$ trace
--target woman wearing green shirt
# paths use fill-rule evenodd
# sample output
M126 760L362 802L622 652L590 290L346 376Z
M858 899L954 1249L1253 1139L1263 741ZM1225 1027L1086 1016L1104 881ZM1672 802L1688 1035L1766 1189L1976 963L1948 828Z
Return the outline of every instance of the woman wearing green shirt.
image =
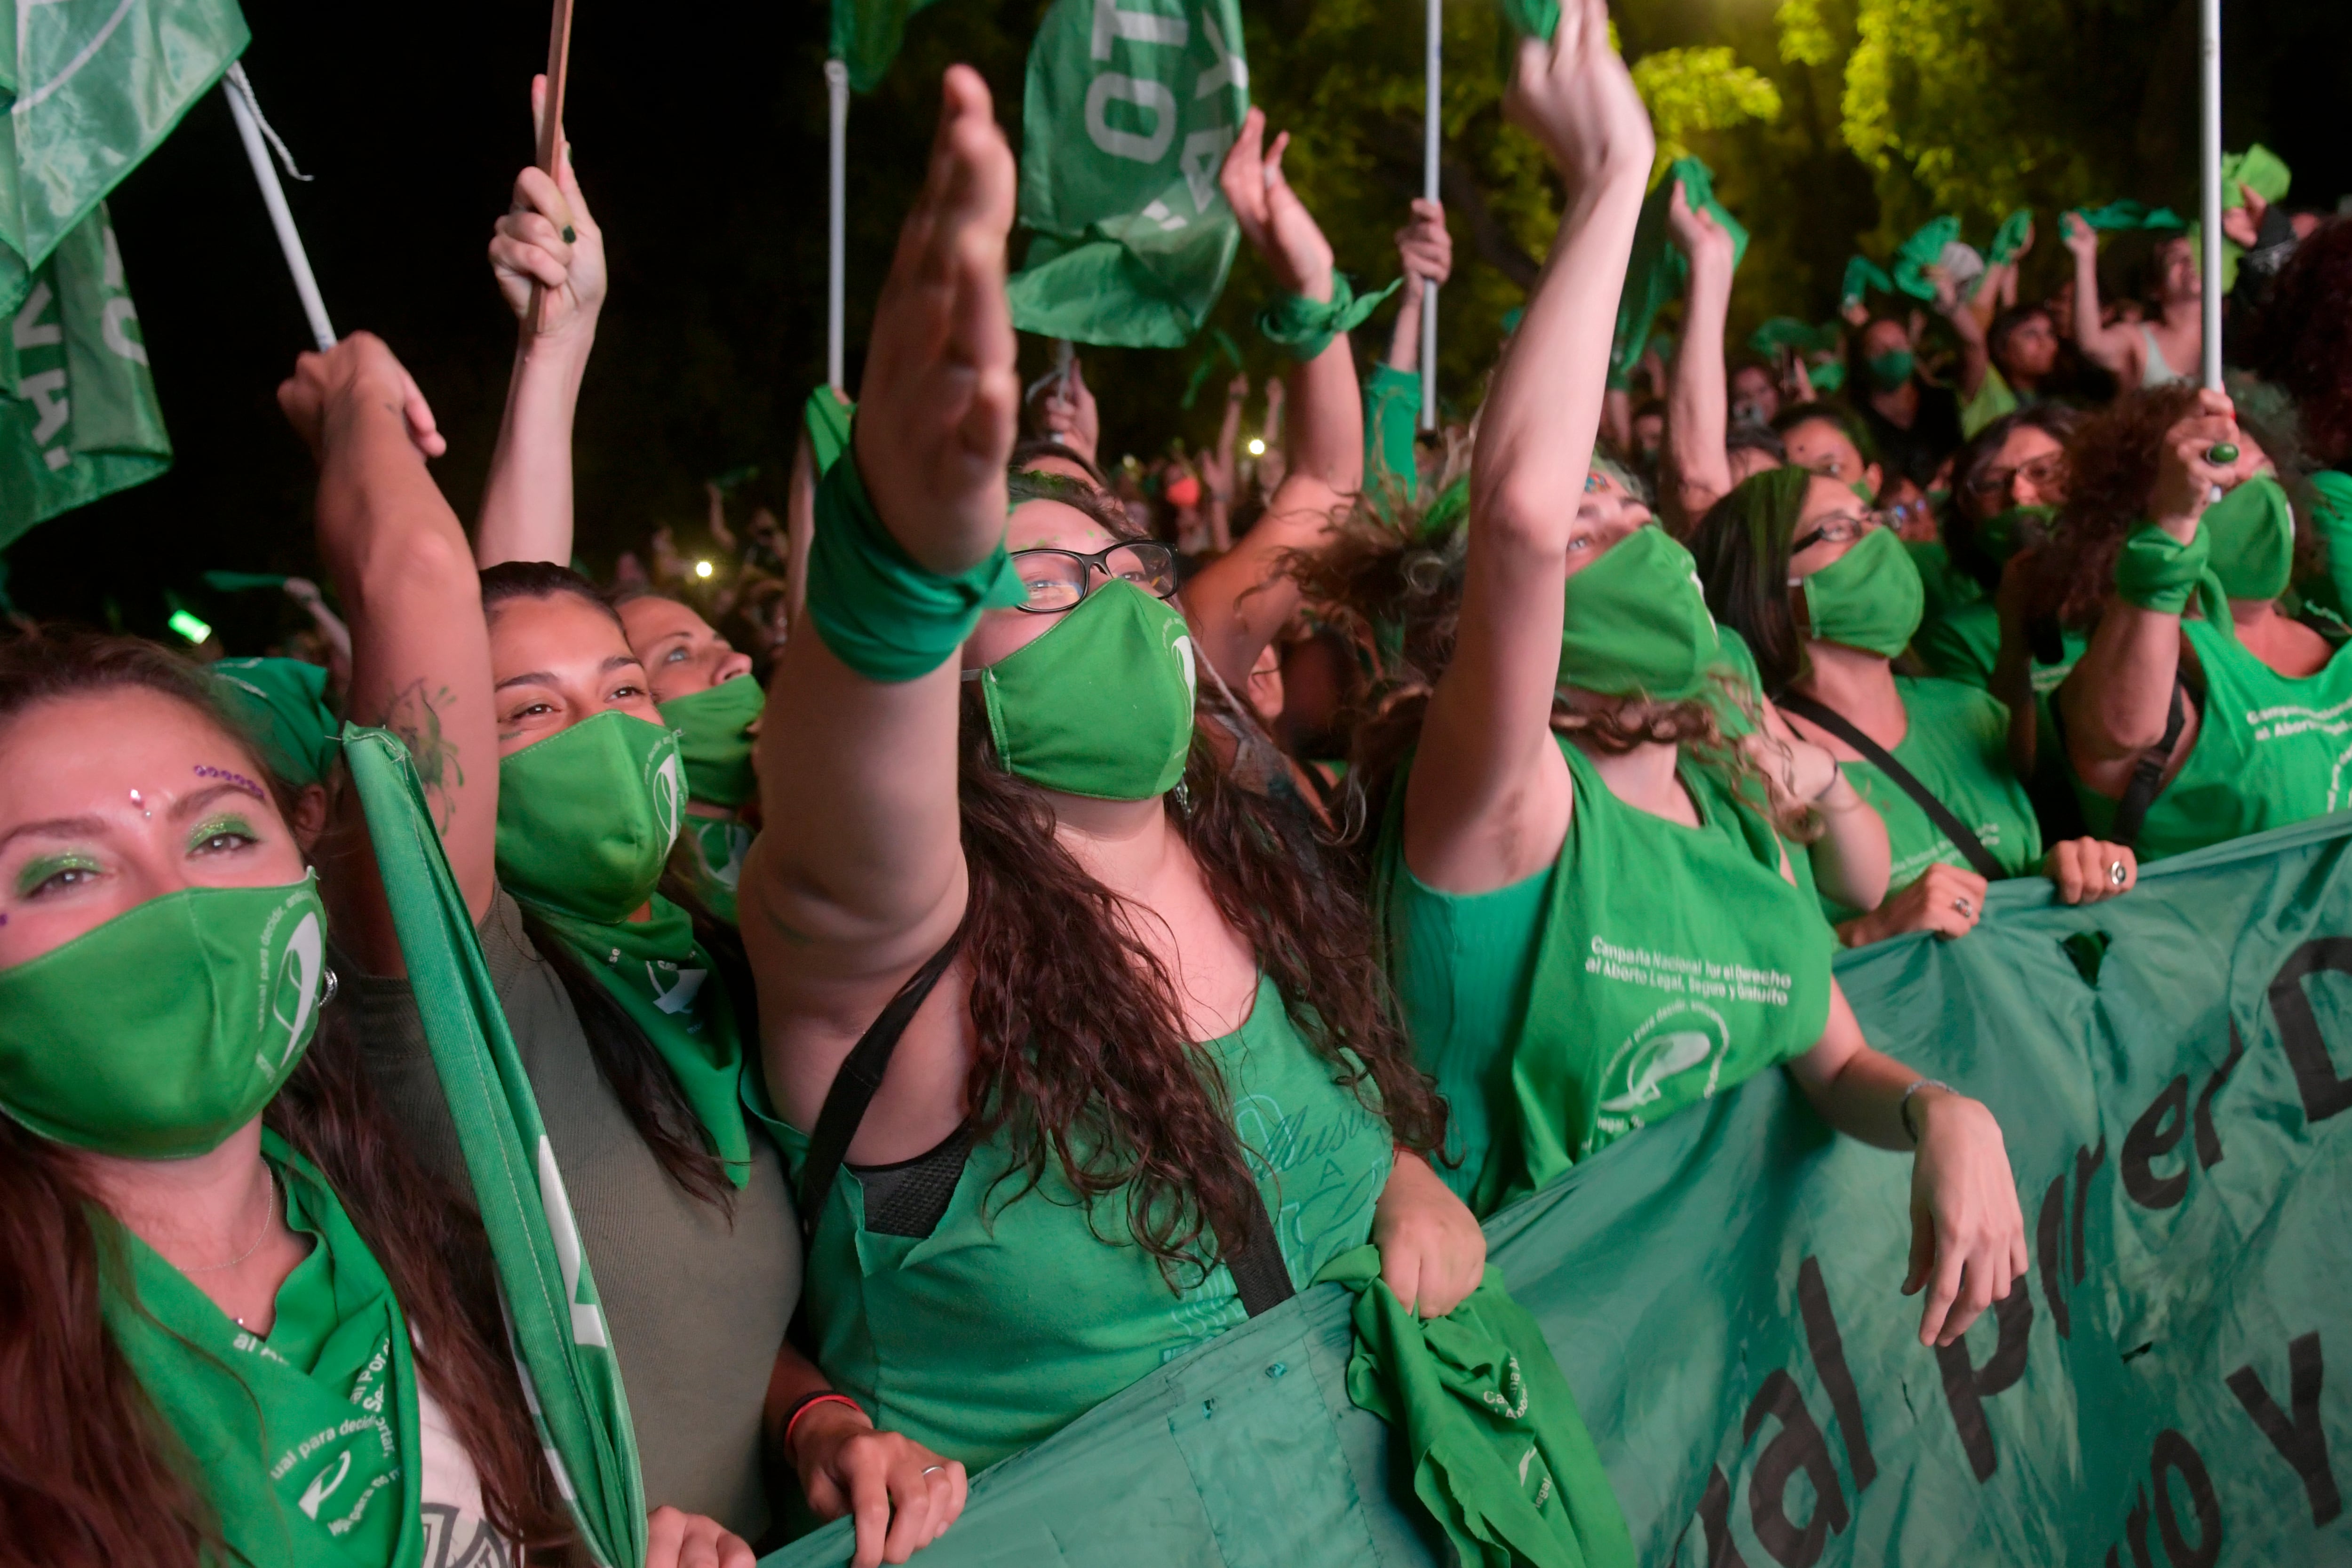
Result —
M1790 724L1837 758L1843 773L1885 821L1892 860L1888 895L1876 907L1858 910L1824 895L1823 909L1849 946L1917 930L1963 936L1979 918L1989 877L2048 874L2069 904L2126 891L2137 873L2130 851L2086 838L2058 844L2045 857L2032 802L2008 761L2009 712L1990 695L1957 682L1897 675L1892 667L1918 626L1922 598L1916 569L1896 536L1836 481L1785 468L1746 481L1708 513L1692 542L1711 610L1753 650L1761 679ZM1914 789L1937 802L1953 821L1939 823Z
M1654 153L1648 119L1595 3L1565 6L1550 58L1523 47L1507 111L1546 149L1567 186L1567 216L1485 405L1473 471L1465 575L1452 656L1428 694L1411 773L1397 785L1386 896L1443 910L1444 921L1392 914L1398 983L1410 1009L1426 977L1443 984L1457 957L1442 944L1475 932L1524 965L1517 1030L1483 1049L1424 1058L1456 1103L1477 1102L1488 1125L1476 1194L1489 1207L1543 1184L1607 1143L1780 1063L1834 1127L1892 1149L1914 1149L1915 1242L1906 1289L1927 1289L1922 1342L1948 1342L2021 1273L2026 1257L2013 1175L1991 1113L1869 1048L1831 975L1816 917L1792 880L1779 829L1792 803L1767 807L1750 773L1728 763L1709 700L1722 656L1687 554L1631 502L1562 504L1584 492L1622 279Z

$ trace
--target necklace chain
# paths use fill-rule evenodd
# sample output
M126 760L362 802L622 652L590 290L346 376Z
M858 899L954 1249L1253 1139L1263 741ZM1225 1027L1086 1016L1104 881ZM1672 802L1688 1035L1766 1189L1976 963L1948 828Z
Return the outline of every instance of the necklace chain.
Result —
M221 1271L236 1268L248 1259L257 1251L270 1234L271 1223L277 1213L277 1184L274 1171L265 1161L265 1173L270 1184L270 1197L265 1212L264 1219L251 1245L236 1257L222 1263L193 1268L183 1268L181 1272L189 1275Z

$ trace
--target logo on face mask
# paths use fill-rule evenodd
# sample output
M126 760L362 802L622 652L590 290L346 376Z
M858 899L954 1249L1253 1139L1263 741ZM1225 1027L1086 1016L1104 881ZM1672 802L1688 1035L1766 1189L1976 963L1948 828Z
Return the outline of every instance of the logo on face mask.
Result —
M1197 679L1194 647L1189 635L1177 637L1171 646L1178 658L1188 691L1197 697Z
M649 781L657 822L667 842L674 842L681 826L683 803L686 794L682 767L675 744L663 748Z
M297 922L278 959L267 1004L268 1018L282 1034L272 1031L265 1036L264 1048L256 1055L256 1065L262 1072L274 1076L283 1071L305 1039L317 1006L323 963L323 931L316 911L306 911Z

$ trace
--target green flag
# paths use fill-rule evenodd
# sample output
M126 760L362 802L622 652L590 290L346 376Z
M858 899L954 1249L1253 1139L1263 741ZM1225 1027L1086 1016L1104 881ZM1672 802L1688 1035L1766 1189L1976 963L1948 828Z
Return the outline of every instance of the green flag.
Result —
M0 547L51 517L156 477L169 468L172 457L113 229L102 203L59 243L32 276L30 287L0 338Z
M2352 813L2145 867L2137 890L2105 904L2063 907L2039 877L1996 883L1970 935L1904 937L1841 956L1836 974L1874 1046L1982 1100L2000 1120L2027 1230L2029 1268L1954 1346L1918 1343L1919 1299L1898 1294L1910 1243L1910 1158L1832 1134L1783 1073L1769 1072L1618 1142L1487 1224L1490 1265L1551 1346L1596 1446L1642 1563L1660 1568L1975 1568L1980 1564L2249 1568L2352 1562L2352 1413L2346 1195L2352 1174ZM1287 1568L1433 1568L1449 1556L1418 1514L1397 1436L1348 1398L1350 1296L1324 1284L1177 1359L1038 1447L974 1479L964 1516L919 1558L924 1568L1202 1563ZM846 1526L832 1526L769 1560L768 1568L831 1568L847 1555ZM1719 955L1686 954L1692 994L1726 967Z
M1221 166L1247 108L1248 79L1240 16L1234 0L1055 0L1031 48L1025 88L1020 217L1034 237L1009 289L1016 326L1024 331L1087 343L1176 348L1191 341L1220 295L1238 242L1238 228L1218 184Z
M593 1278L540 1112L476 937L474 926L431 821L407 747L387 731L345 726L342 751L361 799L405 966L499 1275L513 1346L535 1426L591 1558L604 1568L640 1568L646 1559L646 1508L631 1418Z
M78 0L68 3L12 5L0 18L0 100L9 110L0 125L0 310L13 311L30 286L30 277L123 176L146 157L247 45L249 34L234 0Z
M829 55L845 62L852 89L864 94L877 86L901 48L908 20L937 0L832 0Z
M1677 158L1646 198L1639 216L1620 300L1609 374L1611 386L1622 386L1647 348L1657 314L1669 302L1681 295L1689 279L1689 259L1669 233L1668 216L1674 185L1679 182L1690 207L1706 212L1732 237L1734 271L1744 258L1748 241L1748 230L1713 196L1711 171L1696 157Z

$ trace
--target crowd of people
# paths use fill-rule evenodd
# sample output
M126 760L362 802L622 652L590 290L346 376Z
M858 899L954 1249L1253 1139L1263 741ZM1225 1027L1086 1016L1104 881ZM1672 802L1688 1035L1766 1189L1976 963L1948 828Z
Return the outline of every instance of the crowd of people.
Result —
M2016 260L1943 280L1934 316L1852 309L1836 349L1749 355L1727 347L1732 240L1674 186L1668 222L1690 279L1672 351L1611 385L1617 300L1655 157L1652 128L1594 0L1569 0L1552 43L1521 45L1507 104L1566 193L1558 237L1469 417L1421 437L1420 299L1452 267L1443 210L1415 202L1397 239L1404 288L1388 348L1360 373L1328 245L1253 110L1221 175L1289 358L1243 452L1249 381L1235 377L1213 450L1107 464L1085 368L1068 359L1024 395L1003 287L1015 165L976 75L950 71L929 176L883 289L857 395L812 395L782 507L730 530L726 486L710 489L711 571L660 535L601 584L574 569L572 418L605 292L602 237L572 171L523 171L488 253L520 338L490 479L469 531L431 477L442 437L392 348L362 331L299 360L278 399L319 464L315 658L194 662L140 641L49 626L0 642L0 1559L58 1563L404 1563L423 1529L449 1565L566 1559L575 1529L534 1428L409 964L337 739L346 720L403 741L571 1195L627 1391L656 1566L721 1564L848 1513L859 1565L902 1561L953 1526L976 1474L1371 1247L1381 1285L1424 1320L1486 1289L1484 1219L1618 1140L1779 1067L1836 1132L1909 1155L1920 1342L1949 1345L2027 1269L2025 1230L2001 1129L1984 1103L1874 1049L1831 971L1834 951L1916 932L1965 942L1996 879L2042 879L2068 904L2129 896L2145 863L2341 807L2351 705L2352 224L2246 204L2228 394L2199 386L2200 275L2184 239L2158 243L2141 301L2102 297L2095 231L2067 215L2068 290L2020 305Z

